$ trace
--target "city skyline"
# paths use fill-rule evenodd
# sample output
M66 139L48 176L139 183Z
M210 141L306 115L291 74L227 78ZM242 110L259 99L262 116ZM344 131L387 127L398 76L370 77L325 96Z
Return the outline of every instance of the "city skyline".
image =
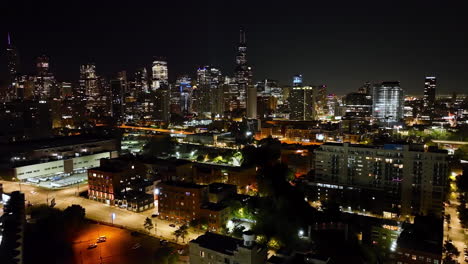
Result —
M62 7L58 4L53 6L36 6L41 12L20 12L21 8L12 6L6 17L16 20L16 24L6 23L2 30L2 50L6 45L8 32L11 32L11 41L18 49L21 61L21 72L33 72L35 58L44 54L50 57L51 70L62 81L76 81L79 77L79 65L94 62L100 75L110 75L123 70L132 73L144 66L149 69L154 57L163 56L168 60L169 77L172 82L180 75L187 74L194 76L197 67L210 64L219 67L225 74L232 75L235 65L232 60L236 53L239 27L245 26L249 48L249 61L253 68L254 82L266 78L279 80L282 85L291 85L293 74L302 73L305 84L327 84L331 93L344 94L360 87L364 82L399 81L408 94L422 95L425 76L438 76L438 94L450 94L454 91L463 92L466 81L463 71L468 52L462 48L468 39L460 33L463 18L460 13L450 12L445 5L408 6L404 8L397 4L380 10L371 5L363 7L344 6L335 10L323 4L317 7L317 19L309 19L299 6L294 14L289 6L282 12L275 6L264 7L268 12L257 15L255 11L262 10L259 4L234 19L238 8L219 9L227 15L219 15L216 4L204 11L201 5L178 9L168 4L161 5L161 9L168 12L160 16L161 23L156 27L149 15L155 6L148 5L148 10L141 10L141 17L138 21L130 20L136 16L134 6L127 9L112 7L112 12L101 13L77 7L66 14L56 13ZM40 15L44 27L39 30L30 27L30 22L36 20ZM1 73L1 86L5 86L7 70L2 62ZM89 14L88 18L78 23L73 20L82 12ZM270 17L282 17L276 22L268 25L263 19ZM394 14L399 15L403 22L392 20ZM181 15L173 17L171 11L178 11ZM409 15L413 11L418 11L416 16ZM0 59L6 61L3 52Z

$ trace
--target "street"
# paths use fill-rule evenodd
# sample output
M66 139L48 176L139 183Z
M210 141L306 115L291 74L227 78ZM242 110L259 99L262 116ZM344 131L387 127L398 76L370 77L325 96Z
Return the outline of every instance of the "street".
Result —
M465 234L464 230L461 226L460 221L458 217L457 210L456 208L459 204L455 196L450 196L450 205L445 207L445 214L450 214L451 216L450 227L452 228L448 229L447 221L444 221L444 240L451 239L454 246L460 251L460 255L457 259L459 263L466 263L464 259L464 248L466 245L468 240L468 236Z
M150 217L155 212L151 209L144 212L137 213L116 207L110 206L103 203L76 196L78 193L87 190L87 185L72 186L60 189L47 189L22 183L21 186L18 182L0 181L3 185L4 192L8 193L19 190L25 193L25 199L33 205L50 203L53 198L55 198L55 207L62 210L73 204L77 204L86 209L86 218L100 222L110 223L130 229L146 233L143 226L146 217L151 218L155 226L150 235L163 238L170 241L176 241L173 232L177 229L169 226L170 222ZM184 242L180 238L177 243L185 244L189 241L196 238L203 233L189 229L189 233ZM111 219L113 214L115 214L115 218Z

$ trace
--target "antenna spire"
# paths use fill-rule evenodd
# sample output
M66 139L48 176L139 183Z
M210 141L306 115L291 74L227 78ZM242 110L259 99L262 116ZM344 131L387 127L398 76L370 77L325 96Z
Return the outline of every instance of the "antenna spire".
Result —
M246 42L245 32L243 27L241 27L240 30L240 42L241 44L245 44Z
M8 31L7 35L9 36L7 36L8 44L10 47L11 43L10 33Z

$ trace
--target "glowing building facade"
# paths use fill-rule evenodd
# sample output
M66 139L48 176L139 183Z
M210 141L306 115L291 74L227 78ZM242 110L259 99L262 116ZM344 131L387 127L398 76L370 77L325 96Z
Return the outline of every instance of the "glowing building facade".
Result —
M404 96L404 90L400 86L400 82L384 82L374 86L373 91L373 112L373 118L382 123L390 124L399 122L403 119Z

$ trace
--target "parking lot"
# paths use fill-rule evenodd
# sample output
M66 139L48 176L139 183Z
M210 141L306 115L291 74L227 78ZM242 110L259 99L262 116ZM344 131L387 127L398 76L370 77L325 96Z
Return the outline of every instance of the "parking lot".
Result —
M160 246L160 240L156 238L139 233L132 233L131 231L99 224L90 224L90 226L80 233L73 245L73 250L74 254L73 259L70 263L103 263L116 264L139 263L139 264L152 263L154 253ZM101 236L106 236L106 242L97 243L97 238ZM170 244L178 249L182 249L182 246ZM96 243L97 247L89 248L89 245Z
M33 185L45 188L60 188L70 186L75 184L84 183L86 182L87 178L87 173L85 172L75 173L77 174L67 175L65 174L47 177L40 177L29 179L28 178L27 183Z

